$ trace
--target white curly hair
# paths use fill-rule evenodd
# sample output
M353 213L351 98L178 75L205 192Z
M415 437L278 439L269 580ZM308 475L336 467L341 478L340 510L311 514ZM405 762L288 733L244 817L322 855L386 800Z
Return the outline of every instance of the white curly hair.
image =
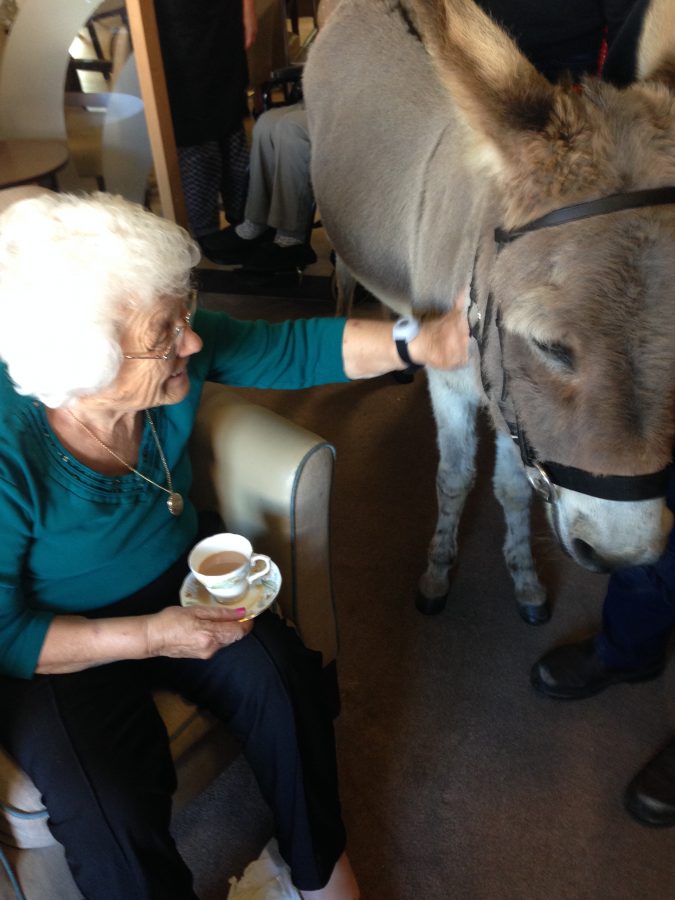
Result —
M125 310L152 306L189 292L190 272L201 256L198 247L184 229L120 197L101 193L83 196L48 193L16 202L0 215L0 353L18 393L32 395L51 407L67 406L81 396L98 393L115 379L123 359L118 339L125 325Z

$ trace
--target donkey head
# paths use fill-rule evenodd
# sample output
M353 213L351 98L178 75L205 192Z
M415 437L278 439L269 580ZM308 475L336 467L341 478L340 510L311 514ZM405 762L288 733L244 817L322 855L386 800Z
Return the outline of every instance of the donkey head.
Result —
M578 91L571 85L552 85L532 67L507 35L470 0L409 0L406 7L453 102L471 127L471 164L486 170L497 203L483 242L477 281L480 296L493 295L499 321L499 340L491 343L492 358L483 362L492 381L499 366L506 374L511 409L538 458L600 476L637 476L655 473L669 464L675 436L675 204L626 209L527 233L498 252L493 239L493 226L515 229L555 209L606 196L675 185L675 37L675 0L655 0L646 20L639 53L640 80L624 91L589 77ZM662 497L629 501L601 499L566 488L553 490L553 520L562 544L581 564L598 569L653 561L663 549L672 521Z

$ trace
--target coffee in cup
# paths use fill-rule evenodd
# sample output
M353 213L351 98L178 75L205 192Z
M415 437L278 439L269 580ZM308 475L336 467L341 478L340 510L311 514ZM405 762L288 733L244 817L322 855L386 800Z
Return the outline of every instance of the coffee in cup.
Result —
M239 598L256 581L262 578L270 572L271 561L268 556L255 553L249 540L241 535L230 533L221 533L208 537L194 546L187 561L193 574L219 602L227 602Z
M217 551L207 556L199 563L198 568L200 574L207 575L227 575L245 565L247 561L247 557L243 554L239 552L230 550Z

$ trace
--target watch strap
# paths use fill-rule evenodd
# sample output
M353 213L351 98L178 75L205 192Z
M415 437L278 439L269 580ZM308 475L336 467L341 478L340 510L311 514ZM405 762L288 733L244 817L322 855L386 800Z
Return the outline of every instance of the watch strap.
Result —
M409 354L408 347L408 342L404 339L396 339L395 344L400 358L406 365L408 371L416 371L424 367L421 365L413 362Z

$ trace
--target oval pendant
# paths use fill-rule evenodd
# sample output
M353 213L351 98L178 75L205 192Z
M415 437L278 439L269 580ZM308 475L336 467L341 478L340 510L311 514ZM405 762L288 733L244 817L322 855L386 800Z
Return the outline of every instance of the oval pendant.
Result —
M171 492L167 500L167 506L171 515L178 516L183 512L184 506L184 502L180 493L176 492Z

